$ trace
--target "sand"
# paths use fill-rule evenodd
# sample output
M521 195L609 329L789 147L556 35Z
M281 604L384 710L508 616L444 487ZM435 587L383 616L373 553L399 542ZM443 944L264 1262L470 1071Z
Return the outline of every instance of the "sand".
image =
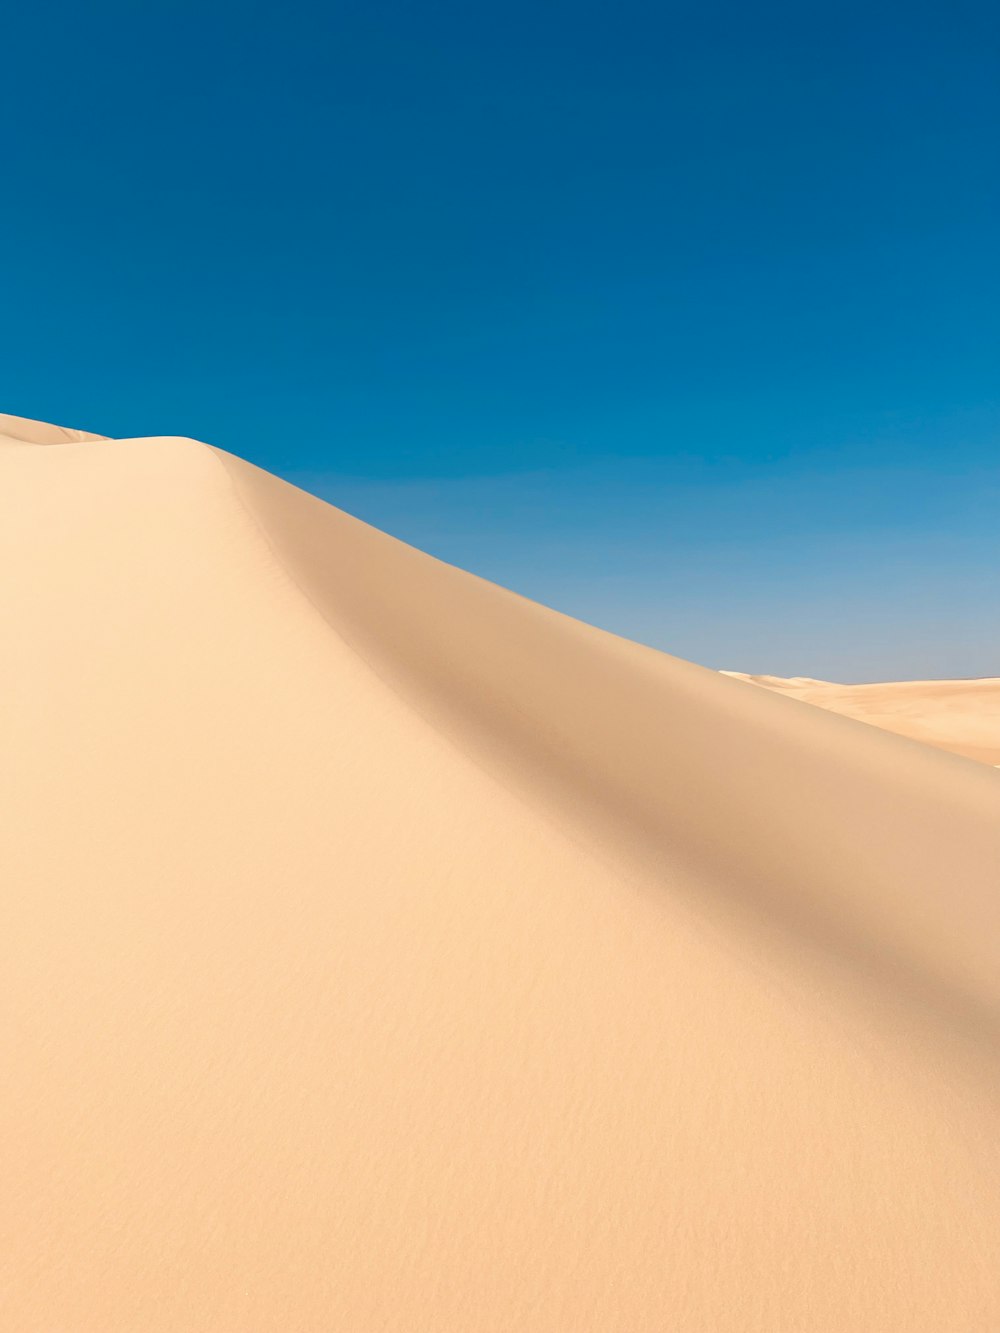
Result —
M0 1324L19 1333L488 1333L976 1331L999 1328L1000 781L993 770L602 633L433 560L221 451L180 438L19 443L52 432L6 419L0 457L3 557L3 860Z
M847 685L801 677L783 678L775 676L729 672L723 673L911 738L993 766L1000 766L1000 678L891 682Z
M62 427L9 414L0 413L0 443L30 443L44 445L52 445L103 440L105 436L70 428Z

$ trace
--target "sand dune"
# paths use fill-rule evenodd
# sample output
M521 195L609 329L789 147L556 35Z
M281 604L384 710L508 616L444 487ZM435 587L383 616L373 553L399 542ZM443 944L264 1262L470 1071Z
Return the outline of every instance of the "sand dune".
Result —
M8 414L0 413L0 442L30 443L48 445L101 440L108 437L70 428L61 427Z
M989 769L610 636L437 562L219 450L185 439L84 440L52 447L9 441L0 452L5 614L2 981L4 1070L0 1279L5 1327L29 1333L511 1332L986 1330L1000 1327L997 1055L1000 1044L1000 783ZM6 420L6 436L54 443L59 431Z
M788 678L730 672L723 673L911 738L990 765L1000 765L1000 678L892 682L855 685L845 685L799 677Z

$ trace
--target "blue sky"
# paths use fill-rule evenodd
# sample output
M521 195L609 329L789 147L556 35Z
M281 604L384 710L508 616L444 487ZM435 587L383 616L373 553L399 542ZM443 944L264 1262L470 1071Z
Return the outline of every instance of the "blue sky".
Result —
M601 625L713 666L852 679L1000 673L1000 318L1000 161L1000 18L991 4L392 3L279 5L94 2L24 6L4 18L0 384L4 409L119 435L181 432L230 448L436 554Z

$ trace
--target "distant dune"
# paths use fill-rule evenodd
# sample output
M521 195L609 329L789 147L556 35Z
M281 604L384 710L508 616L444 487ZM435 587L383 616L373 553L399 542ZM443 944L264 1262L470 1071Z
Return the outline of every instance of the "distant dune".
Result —
M731 672L722 673L731 676L952 752L993 766L1000 765L1000 678L923 681L846 685L800 677L787 678Z
M44 445L51 445L102 440L108 437L70 428L61 427L8 414L0 413L0 442L28 443Z
M106 440L7 417L0 421L4 617L2 903L2 1326L18 1333L898 1333L984 1333L999 1328L1000 779L993 770L602 633L434 560L223 452L188 439Z

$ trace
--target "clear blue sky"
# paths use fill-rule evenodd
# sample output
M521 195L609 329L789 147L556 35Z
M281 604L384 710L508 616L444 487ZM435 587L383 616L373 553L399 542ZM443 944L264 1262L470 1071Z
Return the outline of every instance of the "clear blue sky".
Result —
M452 561L604 626L714 666L848 678L1000 674L1000 159L1000 12L993 3L519 3L240 4L96 0L12 8L3 29L0 383L4 409L115 434L183 433L223 445Z

